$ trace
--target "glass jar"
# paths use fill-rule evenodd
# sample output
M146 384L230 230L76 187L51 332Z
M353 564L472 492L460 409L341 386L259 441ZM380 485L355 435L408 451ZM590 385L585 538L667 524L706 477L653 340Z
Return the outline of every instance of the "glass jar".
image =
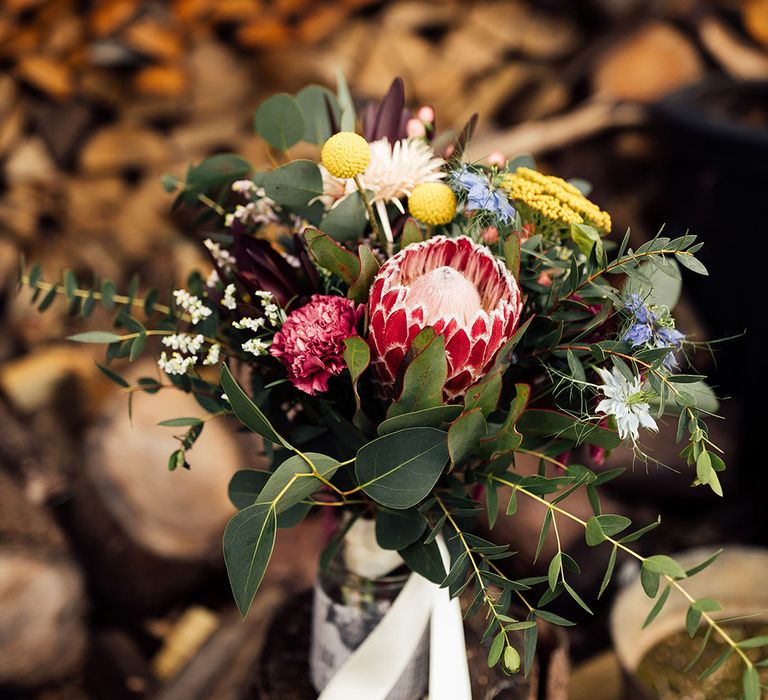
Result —
M315 584L310 659L310 678L316 690L320 693L344 662L357 649L385 615L407 581L410 573L403 567L386 576L376 579L365 578L349 571L345 563L343 549L335 556L325 571L320 572ZM429 631L427 627L413 657L385 700L418 700L424 696L428 682L429 662Z

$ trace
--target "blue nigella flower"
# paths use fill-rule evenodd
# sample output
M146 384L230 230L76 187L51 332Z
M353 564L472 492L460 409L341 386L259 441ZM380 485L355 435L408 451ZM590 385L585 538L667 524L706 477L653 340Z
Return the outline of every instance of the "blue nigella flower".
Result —
M504 193L495 188L487 177L481 174L472 172L465 168L454 176L454 181L467 192L466 207L470 210L482 210L495 213L499 221L506 223L515 218L515 210Z
M670 352L664 361L664 366L668 369L673 369L678 365L673 352L680 348L686 336L674 327L674 321L665 307L650 307L644 303L639 294L633 293L625 300L624 309L632 314L633 320L632 324L621 339L635 347L646 345L655 348L669 348Z

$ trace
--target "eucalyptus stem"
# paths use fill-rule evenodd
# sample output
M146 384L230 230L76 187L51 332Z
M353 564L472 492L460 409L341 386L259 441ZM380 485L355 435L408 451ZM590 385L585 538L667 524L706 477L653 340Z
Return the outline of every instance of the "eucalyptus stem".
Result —
M496 602L490 594L486 586L476 562L472 551L467 542L462 531L438 494L434 497L445 515L447 521L453 528L456 532L463 546L474 571L475 578L478 582L487 606L490 610L497 622L504 637L507 646L511 646L506 628L496 608Z
M55 289L56 294L67 295L67 291L63 285L48 283L39 280L32 288L45 292ZM143 309L145 305L144 299L135 299L124 295L114 294L111 299L118 304L128 304ZM76 288L71 293L73 296L86 299L91 297L96 300L100 300L104 297L100 292ZM155 304L154 309L163 314L169 315L173 312L171 308L162 304ZM21 275L21 282L26 285L30 286L29 275Z
M482 476L513 488L546 507L551 511L559 514L579 524L586 530L587 522L573 514L522 487L494 474L483 473ZM707 623L720 637L724 642L734 650L748 668L753 668L753 663L737 643L718 623L707 611L701 611L701 616ZM605 540L642 563L646 558L612 537L605 535ZM682 595L691 604L696 602L695 598L682 586L678 580L671 576L663 574L666 581Z

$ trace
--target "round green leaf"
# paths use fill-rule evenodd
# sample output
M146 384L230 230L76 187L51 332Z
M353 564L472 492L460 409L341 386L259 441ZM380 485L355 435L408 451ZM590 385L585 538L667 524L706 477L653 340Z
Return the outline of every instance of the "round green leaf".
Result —
M305 125L300 105L294 97L286 93L280 93L269 98L260 105L255 116L255 130L269 145L284 151L297 143L304 137Z
M329 111L329 106L337 124L340 118L341 112L336 97L329 89L319 85L309 85L296 94L296 101L300 108L305 126L303 138L309 143L322 144L333 134Z

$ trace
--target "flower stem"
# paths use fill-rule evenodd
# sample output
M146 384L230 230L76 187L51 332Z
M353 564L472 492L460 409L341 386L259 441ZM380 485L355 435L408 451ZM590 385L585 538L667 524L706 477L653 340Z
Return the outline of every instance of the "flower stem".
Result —
M376 218L375 213L367 194L360 181L357 174L353 178L358 191L366 209L370 222L372 231L375 236L389 251L391 247L391 243L384 234L381 229Z
M143 309L145 305L144 299L133 299L124 295L115 294L112 298L116 304L128 304ZM34 288L44 292L54 289L57 294L66 295L66 288L62 285L54 284L38 281L34 286ZM103 298L101 293L97 291L87 290L78 288L72 291L73 296L85 299L91 297L96 300L100 300ZM171 308L165 305L155 303L154 308L159 312L167 315L171 314ZM22 284L29 285L30 281L28 275L22 275L21 280Z
M554 513L557 513L579 524L586 530L587 526L586 521L522 487L497 475L482 472L483 477L514 488L519 492L540 503ZM706 611L702 611L701 616L707 623L721 638L727 644L734 650L748 668L752 667L753 663L733 638ZM691 604L697 601L673 576L663 575L667 582L673 587ZM605 540L642 563L647 559L612 537L605 536Z

